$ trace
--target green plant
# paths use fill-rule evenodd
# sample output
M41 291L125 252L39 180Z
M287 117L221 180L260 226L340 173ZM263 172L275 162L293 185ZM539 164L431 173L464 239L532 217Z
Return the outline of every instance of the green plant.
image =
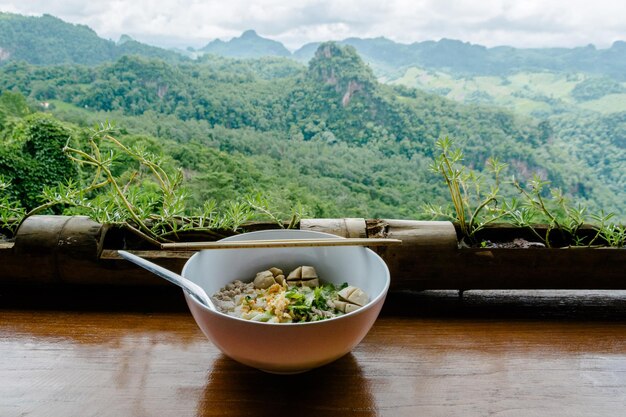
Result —
M102 222L123 224L134 232L153 242L159 241L159 218L155 219L156 225L149 226L150 213L158 207L159 217L169 217L177 215L182 207L182 197L174 192L182 180L182 173L167 174L159 165L157 159L139 149L128 148L108 133L113 129L110 125L102 125L88 140L88 149L73 148L67 143L63 150L67 157L82 167L92 170L92 177L87 186L71 178L67 182L44 188L43 195L46 202L30 211L27 215L35 214L56 206L72 207L75 214L87 214ZM130 172L124 182L113 174L114 165L121 153L139 163L139 169ZM160 187L160 195L140 192L138 180L148 172ZM104 141L113 146L109 152L101 152L101 145Z
M610 222L610 219L614 217L614 213L605 214L604 212L600 212L598 215L592 215L592 217L597 223L593 226L597 232L596 236L591 241L590 245L594 243L599 238L605 241L609 246L621 248L626 246L626 226L622 225L618 225Z
M522 200L520 204L524 207L524 211L514 209L515 204L509 205L506 209L516 225L530 228L535 235L550 248L554 242L553 232L558 232L558 239L562 242L570 242L575 246L583 246L589 244L577 234L586 222L585 214L587 209L581 205L574 207L564 195L560 189L554 188L549 188L550 199L546 200L545 195L550 182L534 174L526 189L514 178L512 183L522 196ZM533 224L543 224L546 229L545 235L539 234Z
M271 210L265 200L260 197L250 198L246 201L230 200L219 204L212 200L206 201L200 209L188 210L185 204L187 194L182 186L184 173L179 169L167 169L165 161L160 157L138 147L128 147L111 135L113 127L107 123L94 130L84 149L65 145L64 152L88 174L87 181L70 180L44 189L43 198L46 202L30 211L27 216L45 211L56 206L64 207L64 213L88 215L101 223L114 224L124 227L155 245L178 238L179 233L188 231L203 232L217 238L224 237L223 230L238 231L243 224L260 215L272 219L283 227L283 223ZM301 215L299 211L294 213L288 227L294 227Z
M0 228L9 230L10 232L14 233L25 214L25 209L21 206L19 202L11 198L7 191L11 184L0 175Z
M25 207L30 210L40 204L41 193L43 189L76 177L78 173L75 164L64 155L63 148L72 134L71 130L50 116L41 114L31 114L16 122L7 133L10 138L0 144L0 172L11 185L11 194Z
M464 240L470 240L466 243L475 243L475 234L489 224L503 218L507 213L497 206L500 199L500 174L508 166L495 158L489 158L486 163L488 172L493 173L493 180L488 184L484 176L462 165L463 154L460 148L454 148L452 140L446 137L438 140L436 146L440 152L435 158L430 167L431 171L440 174L443 178L448 188L453 206L453 211L427 204L424 209L432 216L448 218L458 224Z
M261 193L257 193L247 198L247 204L257 212L262 214L276 223L282 228L285 228L285 224L287 224L286 228L290 229L296 227L297 222L304 216L306 215L306 210L300 203L296 203L295 207L292 210L292 214L288 223L277 215L275 210L271 206L269 199Z
M459 148L455 148L448 137L437 140L436 145L440 152L434 160L430 170L443 176L450 193L453 209L449 210L429 204L425 206L425 211L433 217L446 218L456 223L462 235L462 243L477 244L476 233L487 225L496 221L509 222L513 225L529 229L536 237L548 247L558 246L591 246L599 244L615 247L622 247L626 245L626 227L610 222L614 213L587 216L587 208L579 204L574 206L559 188L549 188L550 182L535 174L524 186L514 178L510 183L520 194L521 198L504 199L500 193L500 175L507 165L494 158L488 158L486 165L493 178L489 179L462 165L463 153ZM582 228L588 224L588 217L597 222L592 226L596 231L595 237L580 233Z

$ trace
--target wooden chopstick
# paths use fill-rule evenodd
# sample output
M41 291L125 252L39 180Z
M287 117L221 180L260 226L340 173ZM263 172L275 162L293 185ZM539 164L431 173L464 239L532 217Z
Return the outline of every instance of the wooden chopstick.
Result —
M258 248L302 247L337 246L383 246L400 245L403 241L396 239L368 238L330 238L326 239L289 239L267 240L239 241L194 242L178 243L167 243L161 244L161 249L174 251L179 250L223 249Z

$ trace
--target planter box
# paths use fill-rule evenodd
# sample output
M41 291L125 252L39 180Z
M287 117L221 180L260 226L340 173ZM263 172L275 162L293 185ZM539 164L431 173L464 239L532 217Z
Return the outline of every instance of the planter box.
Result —
M414 268L402 268L396 271L393 277L403 289L423 290L430 289L454 289L458 290L487 289L626 289L626 251L622 249L459 249L446 256L441 254L423 252L415 253L412 257Z
M626 289L626 249L608 248L530 248L526 249L486 248L459 248L456 242L457 234L452 225L446 222L425 222L389 220L383 221L386 235L391 238L403 239L406 243L399 247L390 247L378 251L393 270L393 288L414 290L447 289L464 290L481 289ZM508 226L496 225L490 229L485 230L482 237L500 240L514 239L521 230ZM530 232L522 230L522 237L531 238ZM443 244L445 235L455 244ZM430 230L430 236L424 236L424 230ZM582 232L593 234L591 229ZM433 240L432 235L437 235L438 240Z
M453 223L400 220L328 219L303 219L300 225L301 229L322 231L346 237L385 237L402 239L402 246L378 247L374 249L387 261L392 277L391 291L439 289L469 290L475 289L626 289L626 250L607 248L599 249L583 248L561 249L534 248L530 249L496 249L458 248L457 235ZM0 243L0 285L42 284L103 285L125 286L131 285L167 286L171 285L140 268L119 258L116 251L132 240L130 236L82 217L50 216L33 216L25 221L17 232L14 243ZM179 272L193 252L171 252L144 248L134 252L154 261L169 269ZM277 227L270 224L257 224L250 226L257 230ZM500 227L497 231L500 235L512 232Z

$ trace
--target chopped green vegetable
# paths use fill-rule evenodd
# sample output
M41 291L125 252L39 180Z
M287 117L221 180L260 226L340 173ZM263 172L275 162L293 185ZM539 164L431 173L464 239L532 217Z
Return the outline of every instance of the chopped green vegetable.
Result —
M295 286L291 287L286 292L284 297L291 301L287 309L291 314L295 321L301 322L306 321L315 321L342 314L336 310L331 301L339 299L337 293L344 286L336 286L332 284L327 284L313 289L307 287L301 287Z

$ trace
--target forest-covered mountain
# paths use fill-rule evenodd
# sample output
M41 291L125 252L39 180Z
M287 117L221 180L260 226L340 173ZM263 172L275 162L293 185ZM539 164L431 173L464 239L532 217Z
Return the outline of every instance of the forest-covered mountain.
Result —
M199 50L200 52L229 57L244 58L257 58L269 56L277 56L288 57L292 54L282 43L261 37L253 30L246 30L240 37L236 37L228 41L224 41L217 39L210 42L205 46Z
M544 118L556 114L589 112L610 113L626 111L626 48L624 42L615 42L611 48L598 50L591 46L583 48L520 49L503 47L490 48L449 40L400 44L384 38L366 39L350 38L338 43L354 46L359 54L372 69L380 81L413 87L468 104L475 103L502 107L528 115ZM89 27L67 23L52 16L32 17L0 13L0 62L23 61L39 65L70 63L90 65L113 61L125 54L159 58L172 62L197 58L207 54L239 58L290 57L305 65L312 57L320 43L307 44L292 54L280 43L263 37L250 30L228 41L214 40L199 50L169 51L140 43L125 35L117 42L101 39Z
M502 76L524 71L580 72L605 75L626 82L626 42L616 41L609 49L597 49L592 45L574 48L544 48L526 49L503 46L490 48L456 40L446 39L405 44L397 43L385 38L364 39L350 38L337 43L354 46L365 61L388 71L396 71L412 67L419 67L427 69L442 70L461 75L489 75ZM307 61L318 44L313 43L306 45L294 52L294 56L303 61Z
M50 15L44 15L40 17L26 16L0 12L0 62L13 61L25 61L32 64L41 65L50 65L71 63L89 65L94 65L113 60L125 55L138 55L176 61L182 58L180 54L160 48L140 43L124 35L118 43L100 38L93 30L86 26L70 24Z
M382 37L369 39L353 38L337 40L337 44L353 46L364 61L384 75L388 73L399 74L414 66L429 70L442 70L459 75L476 75L505 76L523 71L536 72L541 71L597 74L607 76L620 81L626 81L626 41L617 41L608 49L598 49L592 45L573 48L517 48L502 46L489 48L456 40L446 39L403 44ZM49 15L37 17L5 13L0 13L0 59L4 61L11 59L42 65L65 63L74 63L92 65L116 59L123 55L132 54L169 60L181 59L181 54L137 42L127 37L122 37L122 42L117 43L99 38L94 31L83 25L74 25ZM213 40L195 53L209 53L229 57L256 58L267 56L291 57L302 62L308 62L314 55L320 43L312 43L304 45L292 54L279 42L259 36L254 30L247 30L243 34L228 41Z
M19 92L35 102L52 104L52 113L60 120L84 127L104 118L116 120L130 140L148 141L153 148L170 153L186 171L195 205L208 196L223 198L257 190L275 195L279 189L283 202L302 201L315 216L419 217L423 202L445 203L445 190L439 179L428 171L435 139L448 134L457 139L466 151L466 163L481 171L488 157L494 155L511 165L506 174L514 174L523 181L536 172L595 208L617 211L624 205L623 179L623 141L611 139L622 133L625 125L615 119L586 121L562 120L558 126L513 116L508 112L477 106L467 106L410 88L381 85L353 48L330 43L321 45L307 68L296 66L292 61L277 58L245 61L207 56L195 62L174 64L152 59L129 57L95 67L75 66L33 66L23 63L9 63L0 69L0 90ZM596 129L601 136L586 136Z
M131 55L102 54L98 65L88 48L114 44L100 39L87 27L69 25L49 16L30 19L60 28L58 34L71 29L76 42L62 47L54 43L41 55L25 48L22 59L10 54L0 68L0 91L27 97L31 112L2 119L0 153L5 155L4 171L0 172L19 188L21 176L10 170L10 155L17 153L30 124L38 120L37 110L49 113L76 140L85 136L85 129L97 122L114 119L120 127L120 137L166 155L171 164L183 166L193 205L200 205L208 196L222 200L257 191L269 195L283 207L302 202L313 216L420 217L422 203L446 204L446 191L440 180L428 171L436 139L449 134L466 150L466 163L482 172L487 158L493 154L510 165L506 173L524 181L536 173L594 209L622 212L626 201L626 113L551 113L546 117L517 116L508 111L474 104L465 105L403 85L381 84L372 68L365 64L354 47L330 43L320 44L306 66L288 58L231 59L209 54L193 59L181 59L173 52L140 47ZM619 81L608 86L583 77L571 91L582 101L592 99L598 88L621 94ZM46 34L52 39L64 39L25 22L22 29L30 34L30 43ZM230 42L245 51L246 42L257 43L259 36L251 32ZM0 26L0 39L16 39L5 33L18 17L4 14L2 19L13 23ZM391 54L384 61L395 62L391 41L377 39L380 48ZM166 53L164 57L145 57L156 50ZM135 42L125 38L113 50ZM9 43L3 42L3 51L10 51Z
M609 113L626 111L626 43L617 40L609 49L597 49L592 46L577 48L520 49L507 47L487 48L449 39L402 44L383 38L366 39L350 38L337 43L353 46L362 58L373 70L379 81L414 87L468 104L476 103L504 107L517 112L543 118L555 114L578 112L590 112ZM172 62L197 58L207 54L238 58L289 57L305 65L312 57L320 43L309 43L291 54L280 42L261 37L252 29L228 41L214 40L198 50L166 50L140 43L125 35L117 42L101 39L88 27L66 23L52 16L32 17L0 13L0 63L20 60L39 65L70 63L90 65L113 61L124 55L156 57Z

